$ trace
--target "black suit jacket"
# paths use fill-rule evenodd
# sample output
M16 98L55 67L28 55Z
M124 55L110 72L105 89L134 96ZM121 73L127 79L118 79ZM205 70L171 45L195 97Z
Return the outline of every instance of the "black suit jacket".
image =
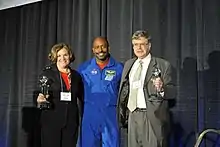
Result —
M152 124L158 124L162 126L163 125L169 123L169 111L168 100L170 99L174 99L176 95L175 82L172 76L172 71L171 64L167 61L163 59L154 57L152 57L147 71L144 83L144 92L147 110L147 114L149 119ZM127 124L129 111L127 107L127 105L129 94L129 74L132 66L136 60L138 58L134 58L129 60L125 63L124 69L122 75L119 92L118 105L117 105L119 125L126 128ZM164 100L159 102L153 101L149 101L150 95L156 93L155 89L151 80L153 71L157 68L161 70L161 77L164 83Z
M71 69L71 101L69 102L60 101L60 92L62 91L66 92L68 91L66 87L65 83L61 77L60 73L57 68L57 66L53 64L54 65L47 66L41 75L47 76L51 82L50 81L49 95L50 95L48 99L52 104L52 108L48 110L42 110L41 115L41 125L45 127L52 128L62 128L67 126L70 127L77 128L79 124L79 112L83 113L83 86L82 79L80 75L77 71ZM80 105L80 111L77 103L79 99ZM61 84L61 79L62 81L63 84Z

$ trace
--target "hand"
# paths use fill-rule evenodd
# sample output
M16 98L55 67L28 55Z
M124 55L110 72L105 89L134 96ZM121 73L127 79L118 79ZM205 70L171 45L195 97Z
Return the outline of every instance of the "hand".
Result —
M157 91L162 91L163 89L163 82L161 78L159 77L155 78L157 79L153 79L153 84L155 87Z
M46 99L50 96L48 95L46 95L46 96L41 93L40 92L37 98L37 103L41 103L47 101Z

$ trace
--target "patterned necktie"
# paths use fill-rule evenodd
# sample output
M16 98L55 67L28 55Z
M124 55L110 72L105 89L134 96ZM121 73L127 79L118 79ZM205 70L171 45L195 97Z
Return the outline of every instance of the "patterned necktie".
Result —
M142 65L143 63L140 59L139 64L139 65L134 75L131 86L132 86L130 93L130 95L127 106L130 111L133 112L137 107L137 98L138 88L134 88L133 86L134 82L135 82L139 81L141 77L141 73L143 65Z

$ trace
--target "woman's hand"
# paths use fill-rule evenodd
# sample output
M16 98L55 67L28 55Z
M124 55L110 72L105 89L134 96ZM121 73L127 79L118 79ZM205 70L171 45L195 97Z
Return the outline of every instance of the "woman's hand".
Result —
M46 95L46 96L41 93L40 92L37 98L37 103L41 103L47 101L47 99L49 96L50 95Z

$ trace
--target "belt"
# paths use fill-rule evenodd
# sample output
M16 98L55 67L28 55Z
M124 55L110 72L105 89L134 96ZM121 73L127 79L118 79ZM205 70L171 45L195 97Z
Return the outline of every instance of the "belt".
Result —
M147 111L147 109L145 108L136 108L135 111Z

